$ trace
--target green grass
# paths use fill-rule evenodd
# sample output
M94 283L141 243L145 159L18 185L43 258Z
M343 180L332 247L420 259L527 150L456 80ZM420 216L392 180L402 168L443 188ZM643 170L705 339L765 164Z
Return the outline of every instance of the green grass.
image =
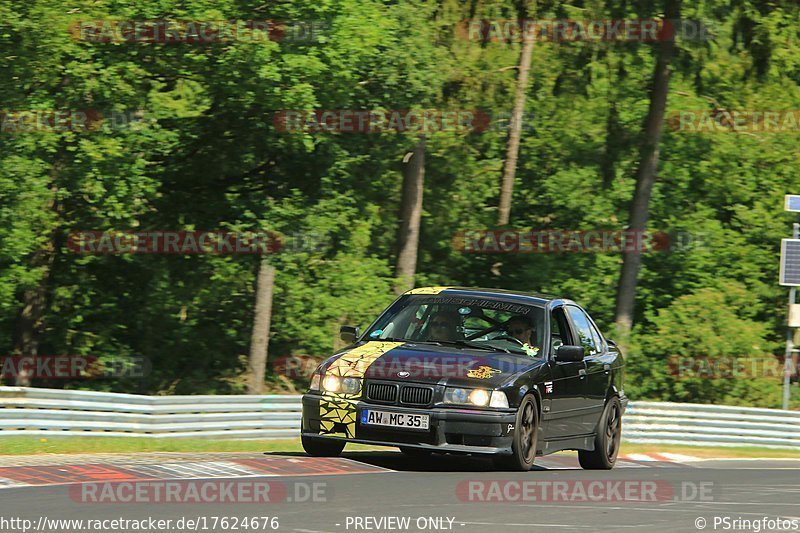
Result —
M162 439L115 437L1 437L0 442L0 455L70 454L89 453L115 453L126 454L150 452L276 452L294 453L303 452L299 439L273 440L224 440L202 439ZM635 444L623 442L620 454L668 452L698 457L765 458L800 458L800 450L787 450L765 449L754 447L702 447L670 445ZM392 448L348 444L346 451L353 452L375 450L393 451Z
M275 440L224 440L202 439L161 439L118 437L63 437L0 437L0 455L66 454L89 453L117 453L126 454L148 452L297 452L302 451L299 439Z
M800 450L782 449L774 449L755 447L711 447L672 445L640 444L623 442L620 449L620 454L641 453L656 453L663 452L680 454L704 458L800 458Z

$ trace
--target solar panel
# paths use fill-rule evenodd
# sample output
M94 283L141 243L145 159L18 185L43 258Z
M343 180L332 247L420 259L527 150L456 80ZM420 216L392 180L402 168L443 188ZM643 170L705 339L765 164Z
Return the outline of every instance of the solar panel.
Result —
M791 286L800 286L800 239L782 239L781 252L780 275L780 285Z
M800 195L786 195L785 200L785 211L794 212L800 212Z

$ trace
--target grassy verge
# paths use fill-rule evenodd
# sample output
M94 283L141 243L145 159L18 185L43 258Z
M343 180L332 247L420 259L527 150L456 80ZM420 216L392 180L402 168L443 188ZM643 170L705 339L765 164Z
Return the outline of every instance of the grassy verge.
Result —
M151 452L265 452L270 451L297 452L302 451L299 439L275 440L224 440L202 439L162 439L115 437L56 437L43 438L37 437L0 437L0 455L27 455L52 453L65 454L88 453L118 453L125 454Z
M89 453L114 453L127 454L153 452L281 452L290 453L303 452L299 439L273 440L223 440L201 439L158 439L115 437L1 437L0 442L0 455L68 454ZM764 449L756 447L702 447L671 445L638 444L622 442L621 454L667 452L705 458L729 457L734 458L800 458L800 450L786 450ZM348 444L346 451L392 450L392 448L372 447L354 444Z
M644 453L672 453L704 458L800 458L800 450L782 449L774 449L755 447L712 447L669 445L645 444L628 443L623 441L620 451L621 454Z

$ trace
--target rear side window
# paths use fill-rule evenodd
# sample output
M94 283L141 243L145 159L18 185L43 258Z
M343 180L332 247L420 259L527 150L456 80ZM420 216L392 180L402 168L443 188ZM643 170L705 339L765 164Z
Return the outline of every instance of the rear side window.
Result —
M568 305L567 310L577 331L580 344L584 347L586 355L593 355L599 352L600 348L600 341L599 334L592 325L585 313L581 309Z

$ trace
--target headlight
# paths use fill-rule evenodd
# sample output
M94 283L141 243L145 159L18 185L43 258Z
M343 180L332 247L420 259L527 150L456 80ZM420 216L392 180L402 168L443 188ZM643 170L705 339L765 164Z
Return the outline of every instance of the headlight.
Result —
M317 373L315 373L312 377L310 384L310 390L314 390L315 391L320 389L321 378L321 374Z
M444 399L444 404L450 404L471 405L481 407L489 406L499 408L508 408L508 401L506 395L501 391L490 391L483 389L468 389L447 387L445 390Z
M361 390L361 379L357 378L343 378L341 385L341 392L347 394L358 394Z
M490 394L486 390L480 389L475 389L470 393L469 398L469 402L475 405L480 406L484 406L488 405L490 398Z
M327 375L322 382L323 389L327 392L341 393L346 394L358 394L361 390L361 379L349 377L343 378L332 375Z
M491 399L489 405L490 407L501 408L508 408L509 406L508 400L506 394L501 391L493 391L491 395Z
M449 388L449 387L445 389L444 399L444 403L463 404L469 403L468 400L469 393L468 390L459 388Z
M323 390L330 392L338 392L341 385L340 378L336 376L332 375L326 375L323 381Z

